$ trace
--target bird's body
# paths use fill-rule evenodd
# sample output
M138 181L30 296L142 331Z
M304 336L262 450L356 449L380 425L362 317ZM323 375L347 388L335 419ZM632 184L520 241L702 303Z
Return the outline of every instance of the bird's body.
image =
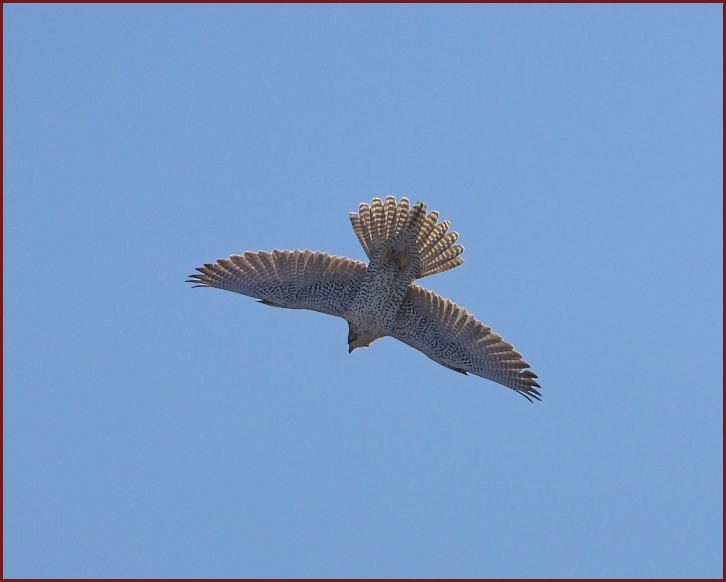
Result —
M367 346L382 337L391 336L421 351L431 359L455 371L479 375L509 387L528 398L540 399L536 375L526 370L529 366L511 346L457 305L415 284L416 280L460 265L463 247L454 244L458 237L455 232L447 233L449 222L437 223L438 213L426 214L426 207L420 202L410 209L406 197L397 204L392 196L384 201L375 198L370 206L362 203L358 213L350 213L353 227L369 259L369 264L312 251L248 252L199 267L200 274L192 275L189 282L202 286L221 288L257 298L267 305L297 309L308 309L342 317L349 323L348 351Z
M395 325L398 313L410 286L420 274L420 260L416 237L420 229L420 218L426 215L420 205L410 212L400 231L379 242L376 248L371 251L371 259L356 297L348 309L346 318L349 324L350 331L348 340L350 352L359 347L367 347L377 339L390 335Z

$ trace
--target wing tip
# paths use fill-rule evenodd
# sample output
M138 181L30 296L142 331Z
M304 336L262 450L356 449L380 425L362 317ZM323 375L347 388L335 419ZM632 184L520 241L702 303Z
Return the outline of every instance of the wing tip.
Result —
M537 383L533 383L533 385L528 385L525 387L521 387L515 388L516 392L520 394L526 398L531 402L533 402L533 399L538 401L542 401L542 395L536 388L540 387Z

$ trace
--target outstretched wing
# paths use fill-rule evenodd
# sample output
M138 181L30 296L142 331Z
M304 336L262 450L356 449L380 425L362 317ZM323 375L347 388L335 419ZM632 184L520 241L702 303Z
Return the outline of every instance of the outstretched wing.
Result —
M307 309L337 316L344 317L347 306L356 293L367 268L364 263L341 257L331 256L325 253L309 251L283 251L275 250L270 253L263 251L257 253L246 252L242 255L233 255L228 259L220 259L215 263L196 268L201 274L191 275L187 282L200 286L212 287L235 292L259 299L263 304L294 309Z
M422 352L431 359L451 369L465 374L470 373L495 381L518 392L527 398L540 400L539 385L534 379L536 375L526 370L529 366L509 343L505 342L488 327L478 321L464 309L434 293L416 285L412 285L407 293L397 317L391 336Z

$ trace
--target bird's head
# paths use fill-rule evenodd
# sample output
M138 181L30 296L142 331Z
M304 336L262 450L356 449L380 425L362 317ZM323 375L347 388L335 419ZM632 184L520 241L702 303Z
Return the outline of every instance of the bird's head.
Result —
M359 332L359 331L353 324L349 323L349 332L348 337L349 353L360 347L368 347L373 340L369 338L364 334Z

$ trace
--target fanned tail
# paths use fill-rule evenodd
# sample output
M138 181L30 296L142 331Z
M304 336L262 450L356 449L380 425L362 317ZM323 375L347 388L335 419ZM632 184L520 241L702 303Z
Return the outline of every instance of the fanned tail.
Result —
M377 248L389 238L408 228L417 229L416 242L419 252L421 270L418 278L446 271L463 263L460 256L465 247L453 244L459 238L456 232L447 232L450 225L448 221L438 222L438 211L433 211L426 216L426 206L419 202L410 210L408 198L403 197L397 205L394 196L388 196L385 201L375 197L369 205L361 203L358 213L351 213L350 217L355 233L370 260Z

